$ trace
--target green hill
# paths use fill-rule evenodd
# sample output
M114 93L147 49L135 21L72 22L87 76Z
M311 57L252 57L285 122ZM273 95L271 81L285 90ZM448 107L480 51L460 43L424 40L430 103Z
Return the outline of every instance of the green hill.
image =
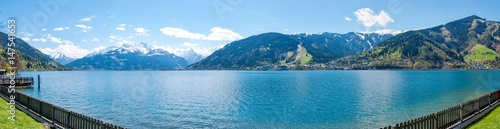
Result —
M16 50L15 54L16 60L15 58L16 66L17 66L19 70L61 70L65 69L65 67L51 59L50 58L49 56L41 52L37 49L33 47L23 40L19 38L15 38L15 47L11 48ZM8 47L7 46L8 42L9 43L7 34L0 32L0 39L4 39L0 41L0 69L2 69L8 66L10 66L7 59L9 56L7 52Z

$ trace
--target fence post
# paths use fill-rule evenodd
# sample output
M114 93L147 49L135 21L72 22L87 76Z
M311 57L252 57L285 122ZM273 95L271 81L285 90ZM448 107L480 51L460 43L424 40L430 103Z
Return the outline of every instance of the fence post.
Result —
M434 119L433 123L434 121L433 127L434 125L434 129L437 129L438 127L438 126L437 122L438 124L437 115L436 113L432 113L434 114L432 115Z
M42 108L42 102L43 101L39 100L39 112L38 116L42 116L43 109Z
M55 106L52 106L52 117L53 121L52 119L52 124L54 124L55 118Z
M29 98L26 94L25 96L27 101L26 106L25 104L26 109L29 109L30 101L30 96Z
M67 119L65 124L70 128L71 128L70 125L70 120L71 112L70 112L66 110L64 110L67 114Z
M100 125L101 129L105 129L105 126L103 121L100 121Z
M460 106L460 114L459 112L460 116L460 123L463 122L463 103L461 103Z
M476 98L476 103L475 101L476 107L476 114L478 114L480 109L479 108L480 104L479 103L479 98Z

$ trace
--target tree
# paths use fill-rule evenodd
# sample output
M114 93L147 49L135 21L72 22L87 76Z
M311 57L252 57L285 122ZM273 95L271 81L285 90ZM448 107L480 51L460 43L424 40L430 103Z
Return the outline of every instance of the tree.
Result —
M494 60L499 61L499 57L498 56L494 58L496 59Z

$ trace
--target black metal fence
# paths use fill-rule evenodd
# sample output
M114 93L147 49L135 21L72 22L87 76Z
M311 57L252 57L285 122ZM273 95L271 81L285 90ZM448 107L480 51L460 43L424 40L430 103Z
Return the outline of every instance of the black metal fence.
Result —
M96 119L77 113L62 108L43 101L39 100L18 92L12 94L8 93L8 88L4 87L5 86L0 86L0 92L7 96L14 95L16 103L20 104L24 108L31 112L60 126L64 128L81 129L125 129L119 126L104 122L100 120Z
M380 129L418 129L423 128L428 129L432 128L433 129L445 129L453 126L458 124L463 121L467 120L484 109L490 106L499 100L500 96L500 90L498 90L469 101L432 114L411 120L396 124L395 126L389 126Z

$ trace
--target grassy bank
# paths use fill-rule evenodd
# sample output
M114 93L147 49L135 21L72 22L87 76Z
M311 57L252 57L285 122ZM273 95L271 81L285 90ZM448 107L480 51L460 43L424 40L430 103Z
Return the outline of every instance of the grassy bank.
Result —
M0 98L0 129L13 129L17 128L22 129L44 129L44 127L42 123L38 122L25 113L17 109L16 108L15 121L13 121L7 118L10 117L10 113L8 111L10 106L7 101L2 98Z
M500 129L500 106L497 106L494 110L489 113L484 117L479 120L479 121L475 123L470 126L469 125L469 129Z

